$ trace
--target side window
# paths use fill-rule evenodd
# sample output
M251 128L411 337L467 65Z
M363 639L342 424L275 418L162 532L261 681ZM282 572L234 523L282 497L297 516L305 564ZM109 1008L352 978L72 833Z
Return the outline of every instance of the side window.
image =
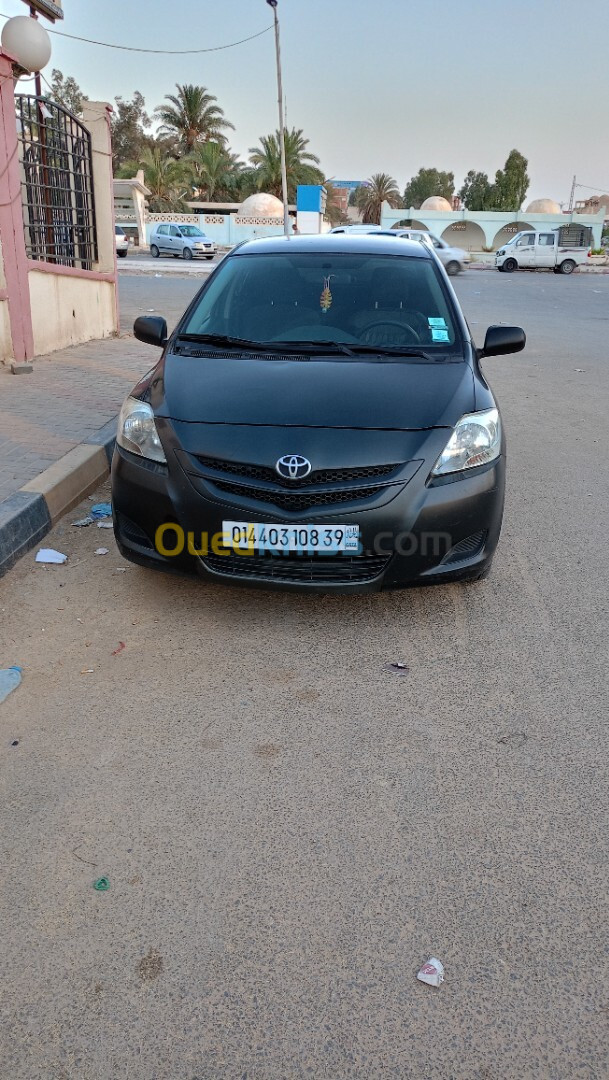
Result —
M173 237L179 237L182 235L181 234L178 228L174 226L170 226L170 235Z
M432 240L434 248L439 249L443 246L440 240L434 237L433 236Z
M542 246L554 246L555 240L555 234L540 234L538 243Z
M158 229L158 235L162 235L164 236L168 235L168 226L166 225L161 225Z
M535 238L535 233L530 233L522 236L518 241L516 246L530 246L534 244Z

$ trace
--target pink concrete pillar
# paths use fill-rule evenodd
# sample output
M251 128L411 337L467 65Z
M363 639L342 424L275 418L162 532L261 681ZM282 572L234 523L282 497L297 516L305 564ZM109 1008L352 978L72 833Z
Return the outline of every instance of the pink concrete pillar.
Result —
M25 244L21 199L20 167L15 108L15 93L11 57L0 50L0 229L14 360L21 361L32 359L34 352L27 260Z

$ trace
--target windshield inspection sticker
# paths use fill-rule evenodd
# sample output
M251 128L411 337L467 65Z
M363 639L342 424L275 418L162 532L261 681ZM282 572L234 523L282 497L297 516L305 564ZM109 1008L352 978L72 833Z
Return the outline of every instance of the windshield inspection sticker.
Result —
M444 318L440 317L435 318L431 317L428 317L428 323L430 327L446 328L446 322Z
M431 328L432 341L441 341L446 342L450 341L448 329Z

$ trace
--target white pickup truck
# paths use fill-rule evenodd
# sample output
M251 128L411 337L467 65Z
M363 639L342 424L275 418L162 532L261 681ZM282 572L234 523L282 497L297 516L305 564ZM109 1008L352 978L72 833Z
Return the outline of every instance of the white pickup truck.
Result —
M568 225L553 230L539 231L528 230L517 233L496 252L495 266L499 271L510 273L518 269L552 268L555 273L571 274L577 266L586 263L592 242L592 230L588 227Z

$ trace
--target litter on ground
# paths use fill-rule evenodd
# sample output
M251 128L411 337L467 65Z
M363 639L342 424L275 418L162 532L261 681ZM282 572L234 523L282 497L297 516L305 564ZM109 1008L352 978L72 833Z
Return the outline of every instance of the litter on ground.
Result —
M106 555L109 553L109 549L108 549L104 547L99 547L99 548L95 550L95 555Z
M92 518L96 520L108 517L112 515L112 507L110 503L97 503L91 509L90 514Z
M420 969L417 974L418 980L432 986L439 987L444 979L444 968L441 962L436 957L431 957Z
M66 563L68 556L53 549L43 549L38 550L35 561L38 563L61 564Z
M19 686L21 682L21 674L22 668L17 665L13 665L6 669L0 670L0 704L9 696L9 694Z

